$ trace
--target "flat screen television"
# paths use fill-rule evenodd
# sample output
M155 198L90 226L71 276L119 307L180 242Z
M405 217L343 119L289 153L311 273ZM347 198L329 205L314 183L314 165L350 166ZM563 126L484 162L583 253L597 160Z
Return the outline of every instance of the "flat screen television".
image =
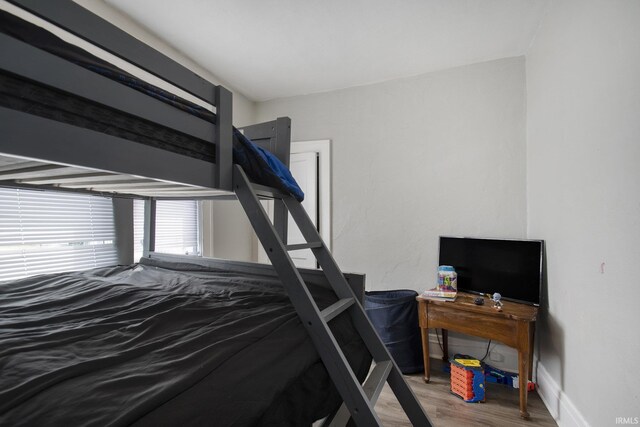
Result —
M458 280L458 290L479 294L487 294L500 293L503 299L539 306L542 276L544 241L540 240L513 240L449 237L441 236L439 242L439 265L449 265L455 268Z

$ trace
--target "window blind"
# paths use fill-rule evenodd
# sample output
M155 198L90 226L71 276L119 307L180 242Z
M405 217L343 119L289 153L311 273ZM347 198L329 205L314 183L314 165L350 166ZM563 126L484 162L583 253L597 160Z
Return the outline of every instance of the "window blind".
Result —
M69 193L0 188L0 280L13 280L32 275L84 269L117 264L112 200L107 198Z
M177 254L200 255L199 221L199 205L197 201L187 200L158 200L156 204L156 232L155 251L164 253ZM134 256L137 261L142 256L143 250L144 226L144 200L134 200Z

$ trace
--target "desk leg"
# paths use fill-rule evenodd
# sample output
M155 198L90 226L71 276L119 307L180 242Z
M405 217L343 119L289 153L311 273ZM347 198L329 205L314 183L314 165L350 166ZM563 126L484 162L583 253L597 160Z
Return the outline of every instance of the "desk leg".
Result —
M533 367L533 359L534 345L535 327L535 323L531 321L529 329L529 372L528 379L529 381L533 381L532 377Z
M421 328L421 333L423 353L424 375L424 380L427 384L430 380L430 370L429 347L429 339L428 334L429 328Z
M526 419L530 417L527 411L527 397L528 392L527 387L529 377L530 357L530 323L525 321L518 321L517 329L518 343L517 350L518 348L519 382L520 406L520 416Z
M420 333L422 336L422 360L424 364L424 382L428 383L431 378L431 364L429 361L429 329L425 328L420 328Z
M449 364L448 349L448 330L444 329L442 329L442 336L443 354L442 359L445 364Z

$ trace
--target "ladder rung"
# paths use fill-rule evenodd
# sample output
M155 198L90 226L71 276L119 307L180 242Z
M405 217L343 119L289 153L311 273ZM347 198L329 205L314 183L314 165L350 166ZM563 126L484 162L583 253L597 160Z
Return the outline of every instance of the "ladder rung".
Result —
M375 366L371 372L363 385L363 390L374 406L389 375L394 364L389 360L385 361L377 362Z
M311 243L298 244L286 245L286 249L289 251L292 251L304 249L318 248L322 247L322 242L309 242Z
M262 185L254 183L251 183L251 186L254 192L259 198L278 199L282 199L288 196L288 195L275 188Z
M354 302L354 298L345 298L339 300L335 303L324 309L321 313L324 318L326 322L328 322L335 317L350 307Z

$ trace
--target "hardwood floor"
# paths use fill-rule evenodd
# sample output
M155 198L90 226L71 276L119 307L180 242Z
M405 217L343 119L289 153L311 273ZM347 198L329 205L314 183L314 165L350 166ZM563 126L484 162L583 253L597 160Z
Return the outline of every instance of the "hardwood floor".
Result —
M450 376L442 370L442 362L432 359L431 380L428 384L424 383L422 373L405 377L420 400L435 427L484 426L558 426L551 416L536 391L529 392L528 399L529 420L521 419L519 415L519 397L518 390L507 386L495 384L486 384L486 403L467 403L449 392ZM376 409L385 426L399 427L411 425L401 409L397 401L387 385L378 399Z

